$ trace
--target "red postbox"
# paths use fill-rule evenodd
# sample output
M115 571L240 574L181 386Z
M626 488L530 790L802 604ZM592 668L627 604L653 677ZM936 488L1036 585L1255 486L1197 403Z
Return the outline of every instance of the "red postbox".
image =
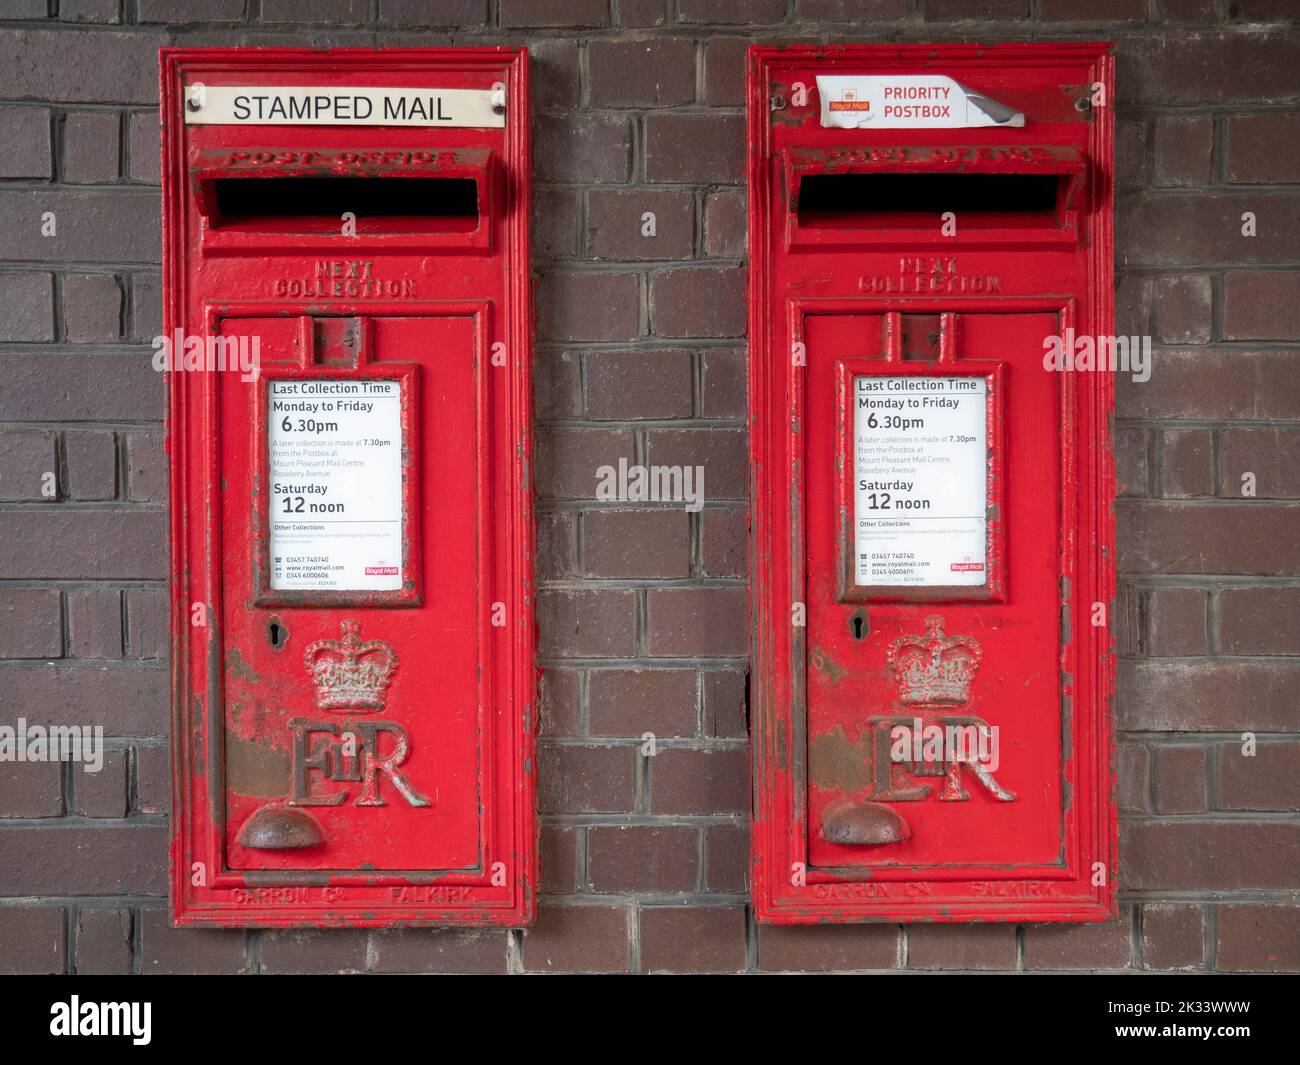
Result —
M169 371L168 443L171 460L174 710L173 909L178 924L357 926L424 923L523 925L533 917L535 892L535 694L531 501L528 79L522 48L362 50L206 49L162 51L165 335L155 342L157 365Z
M1110 728L1114 673L1109 625L1114 595L1112 428L1113 371L1111 56L1102 44L1023 44L754 48L748 60L752 501L752 733L755 763L754 898L761 922L1102 920L1115 912L1115 851Z

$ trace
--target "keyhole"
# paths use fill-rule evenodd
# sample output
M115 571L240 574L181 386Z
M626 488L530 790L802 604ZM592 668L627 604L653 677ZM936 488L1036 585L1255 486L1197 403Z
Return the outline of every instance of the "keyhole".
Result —
M282 649L289 637L289 631L278 617L272 617L268 625L268 639L273 649L278 650Z
M860 608L850 615L849 620L849 626L851 637L855 640L861 640L865 638L869 631L867 615L864 609Z

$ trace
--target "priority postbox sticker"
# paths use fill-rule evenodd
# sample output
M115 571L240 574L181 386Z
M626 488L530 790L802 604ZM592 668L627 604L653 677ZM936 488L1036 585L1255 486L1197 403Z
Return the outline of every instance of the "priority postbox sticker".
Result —
M879 76L818 76L816 80L821 106L821 126L831 128L952 128L997 126L1020 127L1026 122L1023 113L964 86L951 78L940 75L883 75Z
M273 590L397 590L403 586L402 555L401 381L395 380L272 379L267 382L268 477L271 490L269 524L270 586Z

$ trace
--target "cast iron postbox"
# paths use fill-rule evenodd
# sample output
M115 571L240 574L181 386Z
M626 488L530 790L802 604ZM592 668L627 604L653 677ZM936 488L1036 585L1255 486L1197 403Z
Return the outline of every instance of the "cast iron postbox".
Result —
M754 896L759 920L780 923L868 920L1102 920L1115 911L1111 748L1113 559L1112 374L1048 357L1062 344L1112 333L1112 59L1102 44L756 48L749 57L753 702L755 769Z
M311 51L279 49L163 50L164 334L155 344L169 375L168 445L171 461L174 694L172 895L175 921L246 926L528 923L535 909L535 830L528 228L530 196L526 53L516 48Z

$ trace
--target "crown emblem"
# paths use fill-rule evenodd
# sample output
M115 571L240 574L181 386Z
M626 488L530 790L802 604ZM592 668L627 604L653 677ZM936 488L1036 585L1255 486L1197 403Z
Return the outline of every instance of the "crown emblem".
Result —
M313 642L304 651L304 663L316 683L316 706L324 710L351 712L365 712L384 709L387 688L399 661L390 643L379 640L362 642L359 635L360 623L354 620L343 620L341 626L343 635L341 640L320 639Z
M905 634L894 640L888 651L887 660L894 672L902 703L909 705L953 705L966 703L969 698L970 688L982 656L980 645L970 636L945 636L943 629L943 617L936 615L925 618L925 634Z

